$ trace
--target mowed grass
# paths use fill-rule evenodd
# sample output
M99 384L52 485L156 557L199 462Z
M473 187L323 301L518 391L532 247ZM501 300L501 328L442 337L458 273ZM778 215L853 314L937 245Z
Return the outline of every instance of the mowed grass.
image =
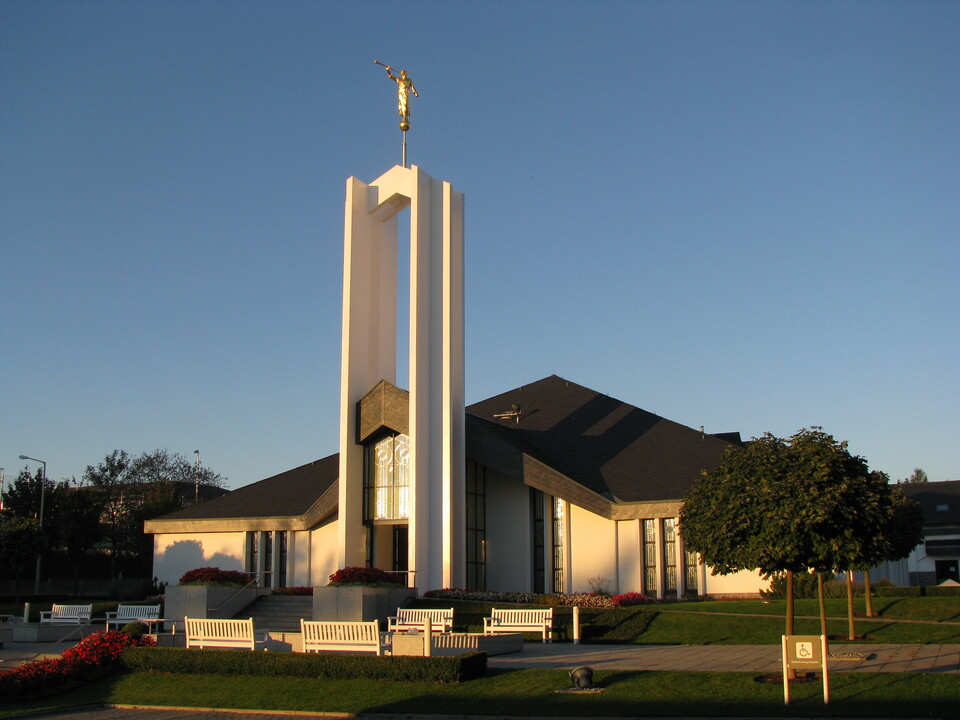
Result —
M778 644L784 631L785 600L768 601L717 601L676 603L654 606L659 612L642 637L643 644ZM866 636L865 641L881 643L960 643L960 624L939 624L957 623L960 616L960 598L944 597L882 598L873 603L878 617L870 618L855 615L855 629L858 636ZM820 634L819 608L816 600L796 600L794 633L799 634ZM827 600L828 634L834 642L843 642L848 632L846 600L841 599ZM855 612L862 611L862 600L857 600ZM920 623L899 621L925 621Z
M879 717L952 716L960 701L960 687L954 674L835 673L831 678L831 704L822 705L822 684L814 682L793 686L791 706L783 707L782 685L756 682L754 673L600 672L594 676L603 693L557 694L570 684L565 670L524 670L491 670L485 678L458 684L441 685L379 681L272 678L135 673L116 676L59 698L59 707L95 702L129 705L344 713L427 714L515 716L610 717L676 716L777 717L808 716ZM0 705L0 718L37 709L47 711L58 707L49 701L35 704Z

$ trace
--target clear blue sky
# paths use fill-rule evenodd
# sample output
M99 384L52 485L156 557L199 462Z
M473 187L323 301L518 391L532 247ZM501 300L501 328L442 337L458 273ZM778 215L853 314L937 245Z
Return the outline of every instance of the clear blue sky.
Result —
M374 58L408 70L422 96L412 101L409 160L466 193L467 400L472 402L554 373L689 426L754 436L819 425L896 480L920 465L933 480L960 479L960 2L241 2L4 0L0 5L0 462L11 479L24 465L18 454L46 459L52 478L77 477L113 450L194 452L237 487L336 452L344 183L351 174L369 182L401 160L394 87Z

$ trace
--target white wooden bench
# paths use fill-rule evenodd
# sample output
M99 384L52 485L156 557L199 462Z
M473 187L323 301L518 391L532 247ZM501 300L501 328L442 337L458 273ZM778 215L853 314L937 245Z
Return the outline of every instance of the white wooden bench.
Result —
M398 608L396 616L388 617L388 631L393 632L414 629L422 629L427 621L430 621L434 631L447 632L451 631L453 623L454 608L444 609L434 609Z
M552 640L553 607L543 609L491 609L491 617L484 618L484 634L490 634L524 632L541 632L544 643Z
M91 618L92 604L82 605L67 605L53 604L51 611L40 611L40 623L63 624L88 624Z
M160 621L159 615L160 611L160 605L145 605L119 604L116 611L107 611L105 621L107 631L111 625L122 627L132 622L138 621L146 623L149 626Z
M378 621L357 622L309 621L301 619L301 630L303 641L303 652L372 652L378 655L382 654Z
M184 617L184 622L187 648L237 648L255 650L258 643L265 644L265 639L257 641L255 633L253 619L221 619L205 618L201 619Z

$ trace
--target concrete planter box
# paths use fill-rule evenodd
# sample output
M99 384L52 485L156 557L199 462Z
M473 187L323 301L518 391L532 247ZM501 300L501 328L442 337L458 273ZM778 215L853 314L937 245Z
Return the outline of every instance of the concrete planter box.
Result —
M349 586L313 587L313 619L319 621L332 621L353 622L378 620L382 621L395 614L398 607L402 607L407 601L416 597L417 593L416 588L404 588Z
M185 617L208 618L231 618L253 602L261 594L270 594L269 589L210 586L179 585L166 587L163 616L167 620L179 622Z

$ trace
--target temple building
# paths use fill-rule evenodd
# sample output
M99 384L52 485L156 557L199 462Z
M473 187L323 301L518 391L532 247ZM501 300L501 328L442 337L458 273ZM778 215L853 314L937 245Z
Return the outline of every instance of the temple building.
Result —
M753 572L714 577L694 553L685 550L678 528L679 507L703 471L716 467L725 449L740 444L739 433L707 434L553 375L465 407L463 387L463 195L415 167L396 166L369 185L351 177L347 182L345 231L339 453L145 523L145 531L154 534L154 576L172 584L187 570L209 565L258 573L263 586L325 586L330 574L344 566L366 565L403 574L419 592L445 587L509 591L576 592L600 587L615 593L633 591L660 598L688 595L754 595L769 584ZM407 213L410 225L409 376L397 382L397 318L398 218Z

